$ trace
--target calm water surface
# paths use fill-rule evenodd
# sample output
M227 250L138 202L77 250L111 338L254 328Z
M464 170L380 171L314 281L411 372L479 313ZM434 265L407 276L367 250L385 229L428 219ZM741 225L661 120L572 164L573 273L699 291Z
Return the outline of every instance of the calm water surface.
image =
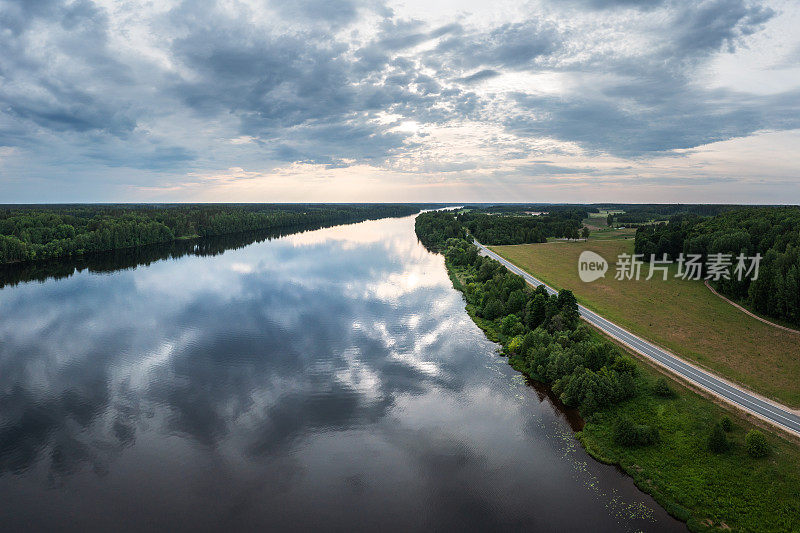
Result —
M162 530L177 531L295 529L521 529L547 531L675 531L686 530L615 469L592 461L574 440L567 416L514 372L467 316L461 295L451 287L441 256L430 254L416 241L412 216L329 228L258 243L211 257L188 255L109 273L78 272L65 278L0 288L0 527L4 530Z

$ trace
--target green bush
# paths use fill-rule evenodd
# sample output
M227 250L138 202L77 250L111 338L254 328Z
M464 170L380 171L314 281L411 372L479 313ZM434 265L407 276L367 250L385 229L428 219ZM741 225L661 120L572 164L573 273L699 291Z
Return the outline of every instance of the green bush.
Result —
M752 457L757 458L766 457L769 453L769 446L763 433L757 430L750 430L745 437L745 447L748 454Z
M725 432L729 432L733 430L733 424L731 419L727 416L723 416L720 422L720 424L722 428Z
M708 449L715 453L724 453L730 449L730 443L721 424L717 423L714 426L708 440Z
M670 398L674 396L674 391L670 388L666 378L660 377L656 382L653 389L654 394L660 397L666 398Z
M517 354L521 353L524 349L524 337L521 335L517 335L507 344L506 348L509 353L513 354Z
M535 329L543 323L546 319L546 304L548 297L548 295L537 291L534 297L530 299L526 305L525 317L526 319L526 325L531 329Z
M620 445L629 447L635 445L636 441L636 425L629 417L620 417L614 427L614 440Z
M506 312L515 314L520 316L524 313L527 302L527 297L525 293L522 289L517 289L510 293L506 303Z
M510 314L504 317L501 322L501 331L504 335L511 336L516 336L522 334L524 331L524 326L516 315Z
M493 320L499 317L504 315L504 308L502 302L495 298L490 298L487 302L483 310L483 316L489 320Z
M627 417L623 416L618 419L614 427L614 438L617 444L627 447L644 446L655 444L659 442L660 438L656 429L648 425L637 424Z
M656 428L648 425L637 425L637 443L641 446L647 446L651 445L658 444L660 440L659 434Z

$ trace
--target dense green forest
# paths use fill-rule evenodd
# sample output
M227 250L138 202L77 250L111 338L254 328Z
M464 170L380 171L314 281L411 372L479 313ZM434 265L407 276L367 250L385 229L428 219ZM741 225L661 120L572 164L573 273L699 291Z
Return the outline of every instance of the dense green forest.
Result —
M590 334L588 327L580 323L577 302L571 291L563 290L557 295L549 296L543 286L534 290L519 276L512 273L495 260L479 255L477 247L465 238L465 229L451 212L427 212L417 216L415 230L420 240L427 248L443 253L449 267L456 272L471 311L480 319L491 322L514 366L538 381L551 384L554 391L567 406L579 407L587 414L633 396L636 364L610 343ZM641 429L650 440L656 438L652 429Z
M579 238L583 220L588 216L587 210L579 208L557 208L540 215L509 214L494 215L473 211L469 211L458 215L458 221L479 241L485 244L496 245L501 245L546 242L548 237L563 238Z
M613 211L623 210L623 213L610 213L607 218L608 225L622 224L635 226L652 223L656 221L665 221L677 215L713 216L727 211L745 208L744 206L713 204L610 204L602 208Z
M73 205L51 206L7 206L0 208L0 263L8 263L41 260L169 242L179 239L214 236L251 231L276 230L311 225L330 225L395 216L405 216L419 212L419 206L396 204L307 204L215 204L159 205L147 204L143 205Z
M757 312L800 326L800 207L773 207L727 210L709 218L690 214L675 215L666 223L644 226L637 229L635 241L635 252L642 254L648 259L651 253L659 257L665 253L674 259L680 254L703 254L704 263L710 254L732 254L731 260L736 266L736 257L740 254L751 257L758 253L762 256L757 279L751 282L750 276L724 278L715 282L717 290L731 298L743 302Z

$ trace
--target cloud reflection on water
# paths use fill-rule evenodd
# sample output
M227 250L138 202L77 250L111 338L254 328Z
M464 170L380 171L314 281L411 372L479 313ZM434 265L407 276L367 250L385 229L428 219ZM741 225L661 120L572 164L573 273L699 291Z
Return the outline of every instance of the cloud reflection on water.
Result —
M619 530L620 522L609 517L605 505L583 489L564 460L565 449L551 429L566 427L554 410L510 379L514 375L465 313L462 298L452 287L439 256L429 254L415 240L412 217L326 229L253 245L212 257L187 256L108 274L82 272L66 279L6 287L0 293L0 493L14 510L7 523L33 520L42 527L54 526L67 508L77 530L119 527L122 515L108 510L134 498L141 511L126 516L127 527L183 528L348 527L392 523L396 527L462 527L470 529L529 524L532 516L566 525L590 519L609 530ZM57 498L38 499L51 512L37 513L20 501L23 485L33 495L46 486L69 488ZM563 512L577 500L586 506L578 516ZM539 490L553 493L553 498L532 498Z

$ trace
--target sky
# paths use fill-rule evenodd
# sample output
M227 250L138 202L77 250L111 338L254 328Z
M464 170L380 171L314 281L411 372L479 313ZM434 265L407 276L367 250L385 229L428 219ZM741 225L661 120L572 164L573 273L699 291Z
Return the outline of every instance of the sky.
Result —
M0 0L0 203L93 202L579 202L800 203L800 4L795 0L553 0L521 1L381 0L208 1L132 0Z

